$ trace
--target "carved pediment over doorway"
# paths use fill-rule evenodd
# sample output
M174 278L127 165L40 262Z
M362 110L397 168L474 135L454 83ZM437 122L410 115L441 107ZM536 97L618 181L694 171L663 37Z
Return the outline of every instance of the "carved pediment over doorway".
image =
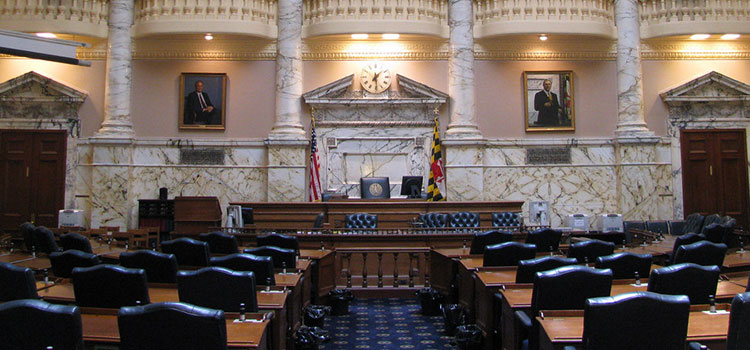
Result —
M671 126L679 128L699 128L736 127L750 121L750 86L717 72L713 71L660 94L661 98L669 107L669 118Z
M87 96L87 92L79 90L30 70L29 72L0 84L0 119L63 119L67 120L78 119L78 111Z
M721 102L744 101L750 101L750 86L741 82L714 71L709 73L660 94L663 100L671 106L676 105L695 102Z

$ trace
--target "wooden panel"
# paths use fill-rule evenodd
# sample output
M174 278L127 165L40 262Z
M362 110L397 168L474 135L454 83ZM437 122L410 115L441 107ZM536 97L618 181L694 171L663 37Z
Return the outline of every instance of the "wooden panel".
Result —
M705 215L716 212L718 208L717 202L718 202L716 189L713 184L712 176L711 163L712 144L709 134L703 133L683 131L681 135L682 154L684 205L685 216L695 212L699 212Z
M717 140L719 156L717 157L720 163L718 167L720 184L719 211L724 215L728 215L736 219L739 227L748 227L748 184L747 163L745 139L745 132L744 131L734 131L717 134Z
M24 221L29 220L31 211L29 192L31 188L31 178L27 174L27 168L30 173L29 162L32 158L32 141L27 133L13 133L7 132L0 132L0 176L0 213L2 222L0 228L14 230Z
M36 224L51 227L57 226L58 211L64 208L64 194L66 150L65 132L60 133L45 133L34 135L34 155L38 161L34 163L32 173L32 180L34 184L34 188L31 194L32 198L32 206L36 215Z

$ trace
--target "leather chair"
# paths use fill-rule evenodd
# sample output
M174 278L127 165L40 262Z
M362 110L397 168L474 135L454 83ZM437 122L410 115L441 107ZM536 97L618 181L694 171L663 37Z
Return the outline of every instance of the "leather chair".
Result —
M176 256L173 254L169 254L147 250L140 250L133 252L122 252L119 257L121 266L128 268L143 269L146 274L148 283L176 283L176 278L178 267Z
M537 272L552 270L560 267L574 265L578 263L576 259L572 258L565 258L557 256L545 256L539 258L519 261L516 274L516 283L533 283Z
M724 242L725 238L725 234L727 230L725 227L718 223L713 223L703 228L702 233L708 241L715 243L720 243Z
M118 308L124 306L142 305L150 303L146 277L144 269L131 269L115 265L103 264L85 268L74 268L72 274L76 304L83 307Z
M715 295L716 293L720 270L718 266L702 266L691 263L683 263L666 267L655 269L650 274L648 286L648 291L664 294L677 295L683 294L689 296L691 304L705 304L709 303L709 295Z
M239 250L237 240L235 236L227 234L220 232L212 232L210 233L203 233L199 235L199 240L207 243L211 254L232 254L239 253Z
M653 260L653 256L649 254L637 254L629 252L624 252L596 258L595 267L598 269L608 269L612 270L614 279L631 279L635 277L635 272L638 272L638 276L642 278L647 278L650 273Z
M58 245L56 244L54 235L52 231L47 228L43 226L37 226L33 231L35 243L38 245L36 247L38 252L49 254L53 252L60 251Z
M705 240L705 236L699 234L691 233L686 233L676 238L673 246L673 250L671 254L669 254L668 259L670 265L673 264L675 255L680 246L695 243L700 241Z
M418 220L422 223L422 227L429 228L443 228L447 226L448 214L442 213L428 213L424 214L420 214Z
M294 250L296 254L299 254L299 243L296 236L289 236L281 234L275 233L271 233L264 236L259 236L256 238L258 247L267 246L273 246L281 248Z
M256 280L256 284L261 285L275 285L275 278L273 261L271 257L267 256L258 256L250 254L234 254L230 255L211 258L211 266L223 267L235 271L253 272Z
M448 227L459 228L479 227L480 222L478 213L468 212L467 211L454 213L449 215L448 220Z
M493 230L489 231L480 233L475 233L472 239L470 250L469 254L483 254L487 246L494 245L506 242L512 241L513 233L506 231Z
M324 223L325 217L325 213L319 213L316 217L315 222L314 220L313 227L314 229L318 229L322 228Z
M63 252L53 252L48 256L51 264L52 272L56 277L67 278L71 277L72 271L75 267L90 267L102 263L97 255L76 250L67 250Z
M87 237L75 232L71 232L60 236L60 244L63 250L68 250L73 249L87 253L93 253L91 245Z
M659 233L663 235L666 235L670 233L669 230L669 225L668 221L660 220L658 221L646 221L646 230L652 232Z
M13 300L22 299L39 299L37 292L36 283L33 271L29 268L20 267L9 263L0 262L0 287L0 303Z
M558 250L560 241L561 240L562 232L558 230L547 228L542 228L528 233L526 239L525 243L530 244L536 245L538 252L554 252Z
M709 241L700 241L688 245L684 245L679 247L675 255L674 260L674 264L687 263L694 263L700 265L709 266L713 265L722 266L728 248L726 244L722 243L713 243Z
M296 271L296 252L291 249L287 249L271 246L265 246L261 247L244 249L243 253L259 256L267 256L271 257L275 268L287 268Z
M52 304L39 300L26 299L11 301L0 304L0 345L1 349L47 349L51 347L55 349L65 349L80 350L84 349L80 311L77 306L59 305Z
M726 345L726 350L743 350L750 349L750 334L746 330L750 328L750 293L741 293L735 295L732 301L730 315ZM700 350L702 344L695 342L690 342L689 350Z
M223 310L227 312L240 312L240 304L244 304L245 312L257 312L256 284L254 272L236 271L214 266L215 267L206 267L196 271L179 271L177 277L177 284L180 301L204 307Z
M636 292L622 294L611 297L602 297L587 299L584 310L583 348L589 350L648 349L684 349L690 311L690 301L683 295L663 295L647 292Z
M34 235L35 226L29 222L25 222L19 226L19 229L23 238L26 251L31 252L36 250L37 243L36 243Z
M492 213L492 222L494 227L520 227L521 223L520 224L519 213L513 212L501 212L497 213Z
M595 261L599 257L613 254L615 247L614 243L594 239L575 243L574 243L569 246L568 255L569 258L575 258L580 263L590 263Z
M706 235L705 230L707 227L713 224L718 224L721 222L722 218L720 215L716 214L710 214L704 218L703 224L701 230L698 232Z
M628 220L623 222L623 228L625 235L625 242L628 243L632 242L633 238L633 234L630 229L635 229L646 230L646 224L644 221L636 220Z
M682 234L693 233L700 233L704 225L704 221L705 217L698 213L691 213L685 220L685 224L682 231Z
M225 350L227 346L227 335L224 311L205 308L188 304L172 302L165 302L142 306L121 308L118 313L118 325L120 337L120 349L125 350L159 349L164 350L193 349L212 350Z
M687 223L683 220L669 220L669 230L671 235L675 235L678 236L684 234L684 228L686 224Z
M175 255L179 266L208 266L209 262L209 252L208 243L188 238L181 238L162 242L161 247L162 252Z
M504 243L488 246L487 246L484 253L483 266L515 266L522 260L534 259L536 255L536 247L532 244L525 244L517 242L506 242Z
M364 213L354 213L346 216L345 221L345 228L358 229L377 228L377 215L368 214Z

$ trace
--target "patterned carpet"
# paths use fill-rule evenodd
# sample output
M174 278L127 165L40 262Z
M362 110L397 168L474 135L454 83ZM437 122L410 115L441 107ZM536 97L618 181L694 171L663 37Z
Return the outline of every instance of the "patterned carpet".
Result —
M328 344L321 345L319 349L331 350L336 349L411 349L430 350L457 349L451 343L453 337L443 335L443 321L442 316L423 316L420 312L420 305L417 299L356 299L349 304L350 315L341 316L327 316L325 320L325 329L330 332L331 340Z

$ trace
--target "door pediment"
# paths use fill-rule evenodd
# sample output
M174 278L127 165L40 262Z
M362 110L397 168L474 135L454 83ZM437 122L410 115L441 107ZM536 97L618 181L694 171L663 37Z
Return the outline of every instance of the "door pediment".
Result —
M750 86L741 82L714 71L709 73L660 94L661 98L670 106L675 106L692 103L703 102L718 102L722 103L740 101L750 101Z
M49 78L33 71L29 72L0 84L0 119L78 119L78 111L88 94L85 92Z

